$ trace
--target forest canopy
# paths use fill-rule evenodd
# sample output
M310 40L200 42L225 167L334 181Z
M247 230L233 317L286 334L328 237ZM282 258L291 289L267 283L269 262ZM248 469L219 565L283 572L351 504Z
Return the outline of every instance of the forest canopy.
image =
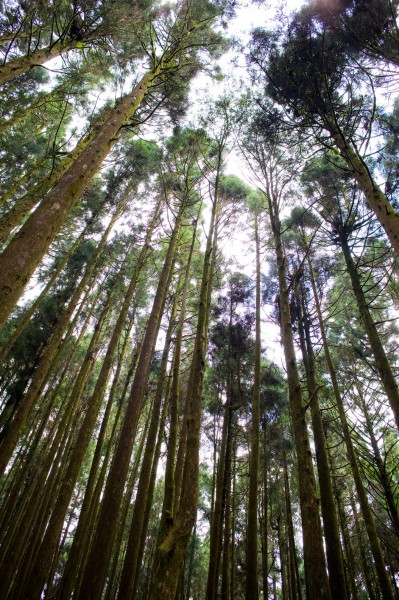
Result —
M226 0L48 0L4 0L0 7L0 597L6 600L354 600L399 598L399 390L398 386L399 232L399 0L310 0L294 5Z

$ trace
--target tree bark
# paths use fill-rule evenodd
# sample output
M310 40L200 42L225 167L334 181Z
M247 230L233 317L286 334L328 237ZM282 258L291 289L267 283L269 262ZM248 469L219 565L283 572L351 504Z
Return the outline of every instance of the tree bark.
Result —
M70 212L75 205L114 144L122 126L127 123L150 90L163 67L161 60L157 67L147 73L129 94L120 100L108 114L108 118L101 124L95 136L80 154L79 159L74 162L60 179L0 256L0 327L2 327L21 295L25 286Z
M96 600L101 597L104 579L110 558L110 554L116 533L116 524L134 442L138 419L141 411L148 379L151 364L162 316L172 269L174 263L181 222L185 207L182 202L178 213L155 295L150 315L148 320L130 396L118 443L115 452L108 477L101 506L98 523L79 592L77 596L78 600Z
M252 416L250 450L248 506L247 511L246 558L246 600L258 600L259 594L258 571L258 491L259 469L260 429L260 403L261 351L260 304L260 250L259 227L259 216L256 207L255 212L254 223L256 278L255 307L255 342L254 365L254 381L252 401Z
M303 402L295 353L290 311L289 294L286 278L285 260L280 233L281 228L277 211L277 204L269 196L269 208L277 261L280 301L281 328L286 366L289 392L291 418L298 464L300 504L302 521L307 592L309 600L330 600L330 592L326 569L321 527L314 474L306 420L306 409Z
M51 367L54 356L60 343L66 327L94 270L101 252L105 245L109 234L116 220L120 214L127 198L123 197L119 203L117 208L111 220L98 245L90 263L65 312L58 324L56 330L51 338L26 394L21 403L10 425L5 432L0 444L0 472L3 472L7 464L11 457L17 443L21 431L24 427L32 407L46 375Z
M346 235L340 230L340 244L344 255L345 261L360 315L373 353L374 359L382 385L389 401L396 423L397 428L399 429L399 389L387 357L375 324L371 316L367 301L362 287L360 277L351 253Z
M398 255L399 252L399 215L395 210L372 176L364 160L353 146L349 143L333 118L327 118L327 128L330 132L339 150L341 155L365 196L367 201L384 230L393 248Z
M314 353L310 333L309 320L305 303L305 292L302 285L301 296L297 295L297 300L299 312L298 324L302 354L305 368L309 399L316 454L316 460L319 479L321 502L321 509L323 521L329 579L332 598L347 599L347 593L336 510L330 473L331 471L327 452L322 419L318 397L318 389L316 381Z
M59 41L45 48L37 50L26 56L15 57L7 62L0 66L0 85L1 85L30 70L37 66L41 65L55 57L60 55L74 48L76 42L71 41Z
M165 387L165 382L170 348L172 341L172 337L175 326L176 306L176 296L175 296L169 320L169 324L164 345L163 353L160 364L158 380L153 403L152 412L143 458L130 529L117 597L118 600L130 600L134 598L137 587L141 541L145 536L146 532L144 529L146 508L149 500L148 495L151 481L152 467L156 449L159 424Z
M371 509L369 505L366 492L362 480L349 428L347 423L343 401L341 395L335 370L330 353L319 301L311 263L308 257L312 288L318 317L320 332L322 337L325 356L331 380L333 386L334 394L348 456L362 513L365 523L372 554L381 590L383 600L394 600L393 592L387 572Z
M154 571L149 592L148 600L174 600L183 565L187 547L196 517L198 494L199 462L200 431L202 408L201 401L207 339L207 327L209 316L212 285L213 264L216 247L218 225L217 218L219 206L216 191L213 203L211 217L203 268L196 335L186 400L188 408L187 421L187 439L181 499L179 509L173 520L169 524L169 530L166 536L157 547L154 562Z

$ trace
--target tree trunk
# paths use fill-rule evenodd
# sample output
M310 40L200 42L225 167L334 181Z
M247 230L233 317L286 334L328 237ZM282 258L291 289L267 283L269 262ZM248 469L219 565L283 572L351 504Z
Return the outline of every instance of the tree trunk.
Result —
M17 443L20 432L24 427L41 386L51 367L55 354L60 343L66 327L93 272L97 263L99 257L105 245L109 234L127 199L124 196L119 203L117 208L111 220L98 245L89 265L68 306L51 338L34 375L28 390L19 407L11 423L5 432L0 444L0 472L3 472L11 457Z
M247 512L246 555L246 600L258 600L259 595L258 574L258 491L259 469L260 427L260 387L261 339L260 316L260 248L258 214L255 208L254 227L256 258L256 274L255 339L254 372L254 381L252 403L252 416L250 450L249 479L248 507Z
M29 308L28 307L19 320L15 329L5 343L0 351L0 363L2 363L28 323L35 312L63 270L69 260L83 240L85 236L92 226L94 221L90 221L85 227L70 247L41 292Z
M395 210L372 176L364 160L357 151L355 147L351 146L346 139L342 131L337 125L335 120L331 119L327 119L327 127L331 134L338 148L350 171L356 180L374 214L381 224L393 248L398 255L399 251L399 215Z
M379 478L384 492L387 505L387 511L391 519L392 524L396 534L399 538L399 517L397 505L394 492L392 488L392 482L386 467L386 464L382 457L374 431L372 420L363 394L358 381L355 377L355 383L359 398L361 407L366 420L366 428L369 435L373 452L373 457L379 474Z
M148 600L174 600L182 570L187 547L196 517L198 493L199 462L200 431L202 408L201 401L207 339L207 327L209 316L212 285L213 264L216 247L218 225L217 221L218 203L216 194L213 202L210 225L205 253L200 295L196 335L186 400L188 408L187 423L187 442L183 477L182 494L179 509L174 519L169 525L169 530L165 538L157 547L154 562L154 572L150 587Z
M185 269L185 275L181 301L179 320L176 335L175 345L172 368L172 380L170 398L170 421L167 454L165 469L165 476L164 495L161 515L158 533L158 540L163 539L168 526L168 522L173 519L176 495L175 492L175 484L176 454L178 437L179 415L180 380L181 356L183 336L186 314L186 306L191 265L195 241L196 241L197 221L192 234L192 239Z
M57 164L53 164L48 167L49 174L43 178L27 192L20 197L16 199L14 205L2 214L0 218L0 241L5 242L14 229L21 225L24 220L35 207L56 184L67 171L80 156L85 149L96 136L103 121L103 118L98 122L89 133L79 140L75 147L62 161ZM9 196L10 190L8 190L2 200L2 204ZM47 155L46 159L49 161L51 157ZM17 190L21 183L20 181Z
M78 596L78 600L96 600L101 597L104 579L110 559L110 554L115 537L117 520L135 437L138 420L142 407L153 355L164 308L172 268L174 264L180 226L185 207L182 202L178 213L155 295L150 315L147 322L146 330L141 347L138 363L126 412L119 439L110 469L105 489L97 526Z
M146 508L148 501L148 496L151 480L152 468L157 442L157 437L164 393L170 347L175 326L176 306L176 294L175 296L169 320L169 324L164 345L163 353L160 365L157 386L155 393L150 423L141 468L130 529L118 592L117 600L130 600L134 598L137 587L141 541L147 533L144 529Z
M53 188L0 256L0 327L2 327L21 295L26 284L72 209L97 171L114 144L122 126L127 123L150 90L163 67L162 60L155 69L147 73L129 94L120 100L108 114L108 118L101 124L95 136Z
M290 577L290 600L301 600L301 591L295 543L294 528L292 518L292 512L290 491L288 473L286 454L284 450L283 455L284 485L285 507L286 523L288 543L288 557ZM333 600L338 599L338 596L332 596Z
M323 520L330 588L332 598L346 600L347 594L338 525L330 472L331 472L326 446L322 419L318 397L318 389L315 374L315 363L312 343L310 333L310 325L305 303L305 292L302 286L301 298L297 295L298 310L299 314L298 323L303 360L305 368L309 399L316 454L316 460L319 479L321 502L321 510Z
M334 392L335 399L339 416L348 457L355 483L358 498L361 508L367 531L371 549L379 582L383 600L393 600L394 596L386 569L384 559L378 538L372 513L368 502L367 495L362 480L345 413L345 409L341 395L336 374L332 361L323 322L322 315L311 263L308 257L312 288L319 322L319 327L323 342L323 347L328 368Z
M348 272L351 280L353 290L365 330L374 356L374 360L385 392L393 412L397 427L399 430L399 389L384 349L375 324L371 316L367 301L364 294L359 274L350 251L347 236L340 230L340 242Z
M278 272L280 299L281 331L282 335L287 373L289 393L291 418L298 464L300 505L302 521L305 566L308 600L330 600L330 594L326 568L318 504L311 452L306 421L306 410L303 402L295 353L290 311L289 296L286 279L285 260L280 233L281 228L277 212L277 203L269 199L270 218L273 232Z
M0 85L1 85L30 70L37 66L41 65L55 57L67 52L75 46L76 42L68 41L59 41L45 48L39 49L25 56L16 57L12 59L0 66Z

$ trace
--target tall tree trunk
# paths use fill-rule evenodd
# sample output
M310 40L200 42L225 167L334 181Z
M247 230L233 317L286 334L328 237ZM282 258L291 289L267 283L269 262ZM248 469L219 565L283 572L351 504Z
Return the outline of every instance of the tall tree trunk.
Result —
M286 453L284 450L283 455L284 485L285 507L286 523L288 543L288 556L290 576L290 600L301 600L301 591L298 566L295 543L294 529L292 517L291 496L289 481ZM332 596L333 600L338 599L338 596Z
M43 300L46 296L70 259L85 237L87 233L93 225L92 219L85 227L68 250L41 292L29 308L28 307L19 320L15 329L5 343L0 351L0 363L2 363L15 343Z
M164 344L164 348L159 369L159 375L153 403L152 412L141 469L130 528L118 593L117 600L132 600L135 595L135 585L138 581L140 541L147 535L144 529L146 508L151 480L152 468L157 442L157 437L164 393L170 347L175 326L176 306L176 294L169 319L169 323Z
M269 516L268 505L269 500L268 485L268 475L269 463L267 455L267 438L266 423L262 421L262 447L263 451L262 462L263 462L262 469L262 520L261 524L262 530L262 584L263 598L267 600L269 595L268 592L269 588L268 584L269 564L268 521Z
M339 416L348 457L356 487L357 495L361 508L362 514L364 519L381 591L383 600L393 600L393 593L387 572L373 517L361 476L350 432L346 418L345 410L335 370L330 353L324 325L312 267L309 256L308 259L313 294L319 323L319 327L322 338L324 352L334 392L335 399Z
M36 50L28 55L16 57L11 59L0 66L0 85L1 85L26 72L36 67L41 65L55 57L64 53L75 47L76 42L66 39L64 40L60 40L52 44L45 48Z
M186 313L186 307L191 265L196 237L198 218L193 231L191 244L188 255L181 301L179 320L176 335L175 346L172 367L172 380L170 398L170 419L167 455L165 469L165 476L164 495L161 515L158 533L158 540L163 539L169 523L174 514L176 496L175 491L175 483L176 455L178 438L179 418L180 378L182 345Z
M24 220L35 207L61 178L80 156L87 147L95 138L103 122L104 116L93 128L88 134L82 137L70 153L58 164L53 163L48 167L49 173L37 183L30 188L25 194L15 200L15 204L0 216L0 241L5 242L14 229L21 225ZM12 189L10 188L2 198L1 203L4 203L8 197L12 197ZM20 181L18 187L14 190L17 191L23 181ZM47 155L46 159L49 161L51 157Z
M340 229L340 244L344 255L345 261L352 285L353 290L365 330L374 356L374 360L379 374L380 379L394 415L397 427L399 430L399 389L384 349L375 324L371 316L367 301L361 284L361 280L350 250L347 237Z
M347 594L338 525L332 485L330 473L331 471L328 457L318 396L318 389L316 381L314 353L311 338L309 320L305 303L305 292L302 286L301 295L297 294L297 300L299 316L298 323L300 342L306 375L314 439L321 500L321 509L323 521L327 560L329 575L329 580L332 598L339 598L343 600L347 599Z
M20 593L20 597L32 600L40 597L42 590L47 578L50 565L57 547L64 520L90 439L92 432L90 428L90 414L95 411L95 417L97 417L96 407L89 402L85 417L77 435L71 435L71 448L68 454L69 463L61 469L61 482L57 491L55 502L50 506L51 514L48 520L47 527L34 558L26 586ZM85 383L87 379L87 367L93 363L98 349L96 345L105 319L111 310L112 288L99 320L89 348L82 366L82 382L78 377L75 383L72 397L74 402L80 404ZM41 513L47 517L46 510ZM63 464L67 462L64 455Z
M381 224L393 248L398 255L399 252L399 215L390 203L388 199L372 176L364 160L355 147L349 143L344 134L333 117L327 118L327 127L350 171L353 175L375 215Z
M366 429L370 438L373 456L378 472L380 481L383 489L387 505L387 511L391 519L392 524L396 534L399 538L399 514L394 492L392 488L392 483L388 472L386 463L381 455L374 429L370 412L356 376L354 379L358 394L360 405L366 420Z
M219 577L219 569L221 553L221 548L223 536L223 520L225 515L226 493L226 486L228 482L226 478L228 457L228 447L230 443L231 433L231 418L232 414L231 399L231 386L232 382L231 369L232 320L233 310L232 302L230 298L230 307L229 330L227 357L227 373L226 400L224 411L222 431L215 489L215 496L211 519L208 576L206 596L207 600L212 600L217 597Z
M154 562L154 571L149 592L149 600L157 600L161 597L165 600L174 600L178 584L182 571L187 547L196 517L198 494L200 431L202 408L202 388L205 365L205 356L207 344L207 328L209 316L212 285L213 265L216 249L219 207L216 188L215 197L213 202L210 225L205 253L199 302L198 320L186 400L188 406L187 425L187 440L181 500L178 512L169 524L169 530L166 536L157 547Z
M0 327L2 327L21 295L25 286L70 212L80 198L94 175L113 146L123 125L128 122L150 90L165 66L161 59L156 67L145 75L130 93L120 100L113 109L108 112L108 118L102 122L94 137L81 153L79 157L59 180L0 256Z
M119 439L110 469L105 489L97 526L78 596L79 600L96 599L101 597L104 579L110 559L110 554L116 533L116 525L118 518L120 506L134 442L138 419L142 408L153 355L164 308L170 277L175 259L179 233L185 207L184 203L181 203L172 234L152 306L140 352L138 363L126 412Z
M255 208L254 225L255 247L256 255L255 262L256 266L255 319L254 381L252 401L252 416L250 450L249 479L248 507L247 512L246 555L246 600L258 600L259 595L258 572L258 491L259 469L260 427L260 393L261 339L260 316L260 249L258 213Z
M33 377L32 381L12 421L5 431L0 443L0 472L3 472L11 457L17 443L20 433L23 429L32 407L33 406L43 382L51 367L54 356L60 343L66 327L78 303L82 293L94 271L98 260L105 245L110 232L115 222L119 216L126 202L127 198L123 197L120 201L114 214L98 245L89 265L73 296L66 310L57 325L56 331L54 331L51 338Z
M270 217L274 239L278 273L281 323L281 329L287 373L291 418L298 465L300 506L301 510L307 591L309 600L330 600L330 594L326 568L318 504L311 452L306 421L306 409L303 402L294 346L289 299L289 292L287 287L285 261L281 237L281 227L279 219L277 202L269 198Z
M118 362L107 404L97 441L88 479L85 488L83 501L80 508L79 519L74 533L72 546L68 554L68 560L56 594L56 598L70 598L79 569L84 565L85 551L89 544L90 535L89 528L94 525L96 512L95 508L105 476L105 471L108 465L111 447L122 410L123 402L120 401L115 415L111 433L108 437L108 445L101 468L100 463L104 450L103 446L106 439L109 421L115 402L116 389L119 382L120 376L126 353L129 338L128 333L132 328L135 317L135 312L133 312L127 330Z

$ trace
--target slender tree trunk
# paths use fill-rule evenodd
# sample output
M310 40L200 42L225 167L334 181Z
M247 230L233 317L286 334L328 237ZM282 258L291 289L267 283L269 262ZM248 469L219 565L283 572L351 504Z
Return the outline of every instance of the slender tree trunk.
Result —
M175 491L175 480L176 456L178 437L179 417L180 380L181 358L182 345L186 313L186 306L191 265L196 237L197 225L198 219L193 230L191 245L189 251L185 273L184 285L182 293L179 321L176 336L172 370L172 379L170 401L170 421L167 456L165 468L165 479L164 494L162 510L158 533L158 540L162 540L168 528L168 524L173 517L174 513L176 496Z
M360 277L349 248L348 240L344 233L340 231L340 242L348 272L350 277L359 312L373 353L375 362L383 387L388 399L395 418L397 427L399 430L399 389L391 368L375 324L371 316L367 301L362 287Z
M92 432L90 425L93 419L91 415L94 411L96 418L99 407L89 403L84 420L69 454L69 463L62 470L61 483L57 492L56 499L52 507L46 530L37 553L36 553L25 589L21 593L21 599L32 600L39 598L48 574L48 569L54 555L67 511ZM73 398L75 403L80 402L87 377L87 369L94 361L95 356L98 350L97 346L103 323L111 308L112 289L98 322L82 367L82 379L78 378L74 385Z
M155 69L148 72L128 95L121 99L98 129L96 135L80 154L79 159L74 162L53 188L0 256L0 326L1 328L21 295L25 286L70 212L80 198L92 178L113 146L122 126L129 120L149 92L157 77L162 71L164 65L161 60Z
M285 507L288 547L288 558L290 569L290 600L301 600L301 591L298 567L295 543L294 528L293 526L292 515L291 499L287 463L286 454L284 450L283 455L284 485ZM333 600L338 600L339 596L332 596Z
M109 459L110 450L122 408L122 402L120 402L115 414L112 430L108 440L108 447L104 457L103 463L100 470L100 463L103 452L104 441L106 440L108 426L115 400L116 388L119 382L120 374L126 353L129 338L127 331L123 344L112 386L98 437L89 475L85 489L83 502L80 510L78 523L74 533L72 546L68 555L68 559L56 597L61 598L71 598L78 570L84 565L84 551L88 544L89 535L89 527L94 525L95 505L98 498ZM135 317L134 312L128 325L128 332L132 328Z
M336 121L331 118L328 122L327 126L339 150L349 169L353 175L375 215L381 224L393 248L398 255L399 252L399 215L395 210L372 176L364 160L358 152L356 148L349 144L342 131L337 125Z
M299 484L299 492L303 534L305 566L308 600L330 600L330 594L326 568L318 504L311 452L306 421L305 407L303 402L295 353L290 310L289 295L286 278L285 260L280 233L281 228L278 216L275 212L278 204L269 199L270 218L273 232L278 272L280 299L281 328L287 373L289 393L291 418L298 464Z
M16 57L1 65L0 68L0 85L1 85L26 72L36 67L41 65L55 57L60 55L74 48L76 42L66 40L64 41L59 41L45 48L37 50L25 56Z
M126 202L126 198L122 198L101 240L98 245L89 265L68 306L51 338L33 377L32 381L11 423L7 428L1 440L0 447L0 472L3 472L8 463L17 444L19 436L25 425L43 382L51 367L55 354L60 343L66 327L95 268L98 260L105 245L109 234L124 205Z
M297 295L297 300L299 312L298 324L300 337L300 342L306 375L315 447L321 499L321 509L323 521L327 560L331 593L333 599L345 600L347 595L344 571L336 510L330 473L331 471L327 452L322 420L318 397L318 391L315 373L315 363L312 343L310 333L310 326L305 304L305 293L302 288L301 299Z
M228 446L230 442L231 430L231 357L232 319L233 309L231 299L230 302L230 309L229 332L227 358L227 376L226 399L224 410L223 422L215 490L215 498L213 506L211 522L209 559L206 598L212 600L217 597L219 577L219 569L221 553L221 547L223 536L223 520L225 515L226 493L226 473L228 458Z
M364 537L362 534L362 529L353 494L351 490L349 489L350 502L353 515L355 533L357 541L356 545L359 551L364 580L368 594L370 600L377 600L377 598L373 583L373 574L370 563L366 554L364 543Z
M16 328L4 344L2 349L0 351L0 363L2 363L15 343L43 300L46 296L73 254L83 240L86 234L92 226L93 222L89 222L69 249L62 260L39 295L28 309L26 310L18 321Z
M58 100L65 99L66 93L66 83L64 82L59 85L55 88L48 92L39 96L27 107L17 106L13 115L8 119L0 119L0 135L3 135L11 128L25 120L36 110L47 103L56 101L58 95Z
M216 248L218 224L217 219L218 212L217 185L213 202L210 225L205 253L201 287L196 335L186 400L188 406L187 427L187 441L181 500L179 509L172 522L165 538L157 547L154 562L154 572L149 592L149 600L157 600L161 597L165 600L174 600L178 584L182 571L187 547L196 517L198 493L199 463L200 430L202 409L201 402L203 377L205 366L205 357L207 342L207 327L209 316L212 285L213 264Z
M352 596L351 597L352 600L358 600L358 596L354 572L354 563L355 563L351 546L347 524L347 517L344 508L342 494L338 489L334 479L333 481L334 494L338 509L338 514L343 543L346 571L347 589L351 591Z
M116 526L117 530L111 553L111 567L109 570L109 579L106 592L106 600L114 600L117 593L117 585L120 573L120 566L122 563L124 546L123 539L125 531L125 526L134 489L136 483L143 452L146 436L146 432L148 428L151 415L150 411L148 411L141 430L137 437L139 438L136 449L132 467L128 479L124 496L122 500L119 518ZM75 596L78 594L82 577L84 573L79 573L79 585L76 586L75 592ZM98 523L98 516L93 522L97 528ZM96 495L99 501L100 494Z
M248 501L246 547L246 600L258 600L259 595L258 572L258 491L259 469L260 427L260 373L261 351L260 310L260 248L258 215L255 211L255 222L254 226L256 259L256 284L255 331L254 382L252 404L251 442L249 473L249 488Z
M383 600L393 600L394 596L386 569L384 559L378 538L373 517L361 476L349 428L347 423L344 405L341 395L335 370L329 350L327 338L324 327L323 320L311 263L308 257L312 288L318 317L320 331L323 342L323 347L328 368L334 392L335 399L339 416L348 457L356 487L357 495L361 508L366 527L381 591Z
M101 119L88 134L81 138L73 150L58 164L48 168L49 174L42 179L27 192L16 200L13 206L1 215L0 220L0 241L5 242L14 229L21 225L25 219L35 207L61 178L71 166L80 156L85 149L96 136L104 119ZM9 196L12 190L8 190L2 200L3 204ZM21 181L15 191L19 188L22 182ZM50 160L49 156L46 160Z
M2 206L9 200L14 198L20 188L26 184L30 182L35 172L45 165L46 161L50 160L50 156L45 155L39 159L38 158L31 168L25 171L23 175L17 179L13 181L12 185L9 186L0 198L0 206Z
M231 422L230 424L227 448L227 458L225 468L225 487L226 491L225 508L224 512L225 516L224 521L224 535L222 559L221 588L220 596L222 600L229 600L231 593L231 514L232 510L231 501L231 451L232 441Z
M180 226L185 207L182 202L178 213L155 295L141 348L135 376L118 444L116 448L105 489L97 526L78 596L78 600L96 600L101 597L104 579L110 559L110 554L116 533L116 525L134 441L138 420L142 407L153 355L163 312L171 273L174 264Z
M399 538L399 517L397 504L389 475L386 466L386 464L381 454L375 434L372 421L371 416L357 378L355 377L354 379L361 407L366 420L366 428L370 439L373 452L373 457L379 474L379 478L384 492L387 505L387 511L391 519L392 524L396 534Z
M158 427L161 413L162 401L165 389L165 383L170 347L175 326L176 304L176 296L172 308L159 371L159 376L153 404L152 413L141 469L134 507L130 530L117 598L121 600L130 600L134 598L135 584L138 580L139 560L140 540L147 534L144 530L145 516L152 471L151 467L154 459L157 441Z
M289 580L287 570L288 572L288 560L287 545L286 540L284 535L283 526L284 522L282 517L282 513L281 511L277 518L276 528L277 532L277 537L279 550L280 564L281 577L282 599L285 600L290 600L289 595Z
M263 423L263 427L262 444L263 448L262 485L262 551L262 587L264 600L268 600L268 589L269 557L268 530L268 519L269 515L268 506L269 499L268 486L268 467L269 469L267 453L267 438L266 423Z
M164 440L165 426L166 418L169 404L170 394L170 379L166 381L165 398L158 429L158 437L153 460L145 508L141 538L139 542L138 560L137 563L139 568L141 565L145 551L148 538L147 534L151 513L153 509L153 500L157 474L159 459L161 451L161 447ZM136 569L136 576L134 584L134 589L132 599L136 598L137 592L140 582L140 568ZM155 544L156 534L150 538L150 545L152 548ZM148 555L148 565L151 565L151 557ZM149 578L145 578L147 579L145 587L148 588Z

